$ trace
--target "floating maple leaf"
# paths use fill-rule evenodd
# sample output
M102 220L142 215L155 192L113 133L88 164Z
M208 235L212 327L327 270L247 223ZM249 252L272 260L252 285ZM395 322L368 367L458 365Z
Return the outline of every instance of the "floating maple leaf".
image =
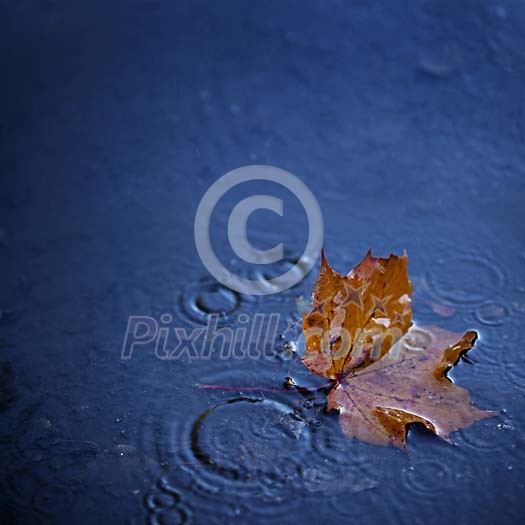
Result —
M328 409L339 409L341 428L346 435L377 445L393 445L404 449L406 444L406 425L417 422L444 439L449 440L449 433L483 418L493 416L493 412L482 411L471 404L468 391L453 384L446 376L447 370L458 361L461 355L472 347L477 336L475 332L469 331L462 336L436 327L411 328L411 298L412 286L408 278L406 253L402 256L391 255L387 258L375 258L369 251L363 261L344 277L330 267L323 253L320 274L313 291L313 303L311 312L303 316L303 330L306 340L306 351L303 362L312 372L335 381L328 395Z

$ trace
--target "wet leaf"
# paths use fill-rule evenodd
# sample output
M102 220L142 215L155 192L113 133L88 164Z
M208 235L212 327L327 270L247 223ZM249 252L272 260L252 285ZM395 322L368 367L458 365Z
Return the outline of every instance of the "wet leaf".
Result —
M330 267L323 253L320 273L312 294L313 300L311 312L303 317L303 331L307 340L307 352L303 361L312 372L327 378L336 379L342 378L351 370L364 367L383 356L393 344L403 336L411 325L411 298L412 286L408 278L406 253L400 257L392 255L388 258L375 258L369 251L363 261L344 277Z
M344 277L329 266L323 253L320 275L314 288L312 310L303 317L303 331L306 341L306 353L302 361L313 372L335 382L329 393L327 409L339 409L341 428L346 435L377 445L390 445L405 449L407 425L417 422L447 441L451 432L469 425L478 420L496 414L475 408L471 403L468 391L452 383L446 376L446 372L475 342L477 334L471 330L462 336L436 327L411 327L411 297L412 286L408 278L406 254L387 258L376 258L369 252L358 266Z

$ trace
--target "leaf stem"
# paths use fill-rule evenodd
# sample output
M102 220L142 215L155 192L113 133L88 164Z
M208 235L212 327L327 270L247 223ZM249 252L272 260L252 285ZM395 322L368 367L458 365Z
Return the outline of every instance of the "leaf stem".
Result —
M204 384L196 383L194 386L201 389L235 391L247 391L270 392L276 393L317 392L322 391L334 385L334 380L316 387L301 387L296 385L292 385L288 388L279 389L264 387L254 387L252 386L248 387L214 384Z

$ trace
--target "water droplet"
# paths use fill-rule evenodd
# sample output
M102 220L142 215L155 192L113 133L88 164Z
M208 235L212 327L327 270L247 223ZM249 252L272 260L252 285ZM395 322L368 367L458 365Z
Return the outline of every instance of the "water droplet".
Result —
M205 324L209 320L209 315L214 314L219 315L218 324L227 324L231 315L240 307L242 300L240 294L226 287L214 280L205 279L188 287L180 298L180 304L182 311L186 313L189 318L194 321Z

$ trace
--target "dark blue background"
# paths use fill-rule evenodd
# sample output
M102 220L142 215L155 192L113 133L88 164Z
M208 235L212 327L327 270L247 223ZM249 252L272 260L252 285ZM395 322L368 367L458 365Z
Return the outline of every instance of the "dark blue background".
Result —
M342 523L482 523L509 522L523 516L525 429L522 323L525 304L523 221L525 146L525 3L517 0L307 1L83 1L0 1L0 156L2 180L0 191L0 311L1 509L3 523ZM197 256L192 233L196 206L213 181L230 170L248 164L270 164L292 171L313 190L324 214L327 256L336 269L347 272L371 246L379 256L407 249L414 286L414 317L418 322L435 322L453 330L477 329L481 336L472 367L462 362L453 372L454 379L469 389L478 406L505 412L457 434L454 448L418 430L410 433L408 455L347 440L340 434L336 414L322 414L323 399L243 390L242 386L280 389L285 375L316 384L297 360L158 361L151 346L124 362L120 356L128 316L172 314L173 326L200 327L206 313L231 308L230 325L238 313L281 313L280 333L287 329L286 318L298 319L295 298L309 295L315 274L289 292L261 299L235 298L216 286ZM294 204L282 220L262 213L250 223L250 238L257 244L284 242L292 258L304 249L305 225L301 210ZM243 268L226 245L227 213L243 193L232 194L217 214L215 242L223 261ZM202 391L195 383L240 385L238 391Z

